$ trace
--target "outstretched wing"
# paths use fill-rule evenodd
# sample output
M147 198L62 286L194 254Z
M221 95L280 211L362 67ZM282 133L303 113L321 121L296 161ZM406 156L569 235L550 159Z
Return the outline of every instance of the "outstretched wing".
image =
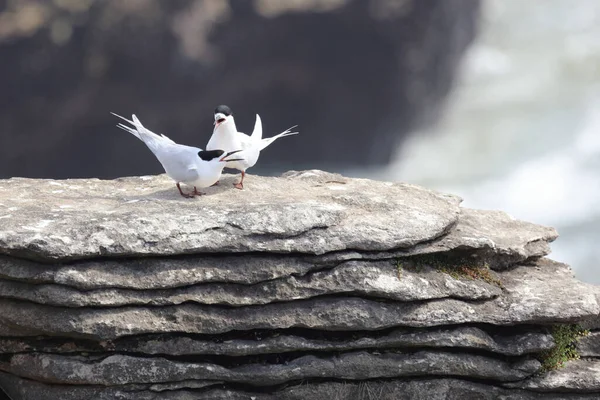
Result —
M257 113L256 116L255 125L251 135L251 139L254 141L259 141L262 139L262 135L263 131L262 128L262 122L260 117Z

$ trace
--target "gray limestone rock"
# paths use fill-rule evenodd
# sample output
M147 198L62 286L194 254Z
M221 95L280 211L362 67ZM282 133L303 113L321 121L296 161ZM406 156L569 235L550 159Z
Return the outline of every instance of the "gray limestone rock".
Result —
M463 400L467 399L488 400L597 400L597 394L547 393L539 393L515 389L504 389L496 386L456 379L429 379L356 382L351 381L341 382L322 382L318 383L308 382L288 386L272 393L252 392L247 389L218 388L205 390L198 392L186 390L166 391L158 393L147 390L130 391L120 387L110 387L79 385L74 386L38 383L0 372L0 385L16 400L80 400L84 399L103 400L274 400L368 400L372 399L383 400Z
M318 256L279 256L274 254L210 255L165 258L161 257L115 260L110 259L81 261L77 263L50 265L9 257L0 257L0 278L35 283L55 283L85 290L105 288L157 289L194 285L199 283L220 282L244 284L251 284L289 276L301 276L310 271L336 266L344 261L367 259L395 259L399 257L436 253L452 254L458 252L476 253L492 267L497 269L518 261L544 256L549 252L548 245L556 236L556 232L550 228L511 219L507 214L499 212L462 209L458 224L450 233L436 240L418 245L403 251L362 253L351 251L334 252ZM507 228L511 234L506 233Z
M352 382L331 382L303 384L286 388L276 393L271 397L267 396L263 397L257 395L256 400L303 400L307 399L382 400L537 400L587 400L596 399L595 395L569 394L565 393L555 394L530 392L522 390L508 390L493 385L457 379L425 379L419 380ZM206 394L223 395L222 399L226 399L228 393L223 390L213 389ZM249 392L247 399L255 395Z
M577 344L577 350L581 357L595 357L600 358L600 331L591 331L587 336L580 338Z
M215 380L257 386L270 386L312 378L322 378L356 380L419 376L459 376L505 382L521 380L538 371L541 365L537 360L525 359L512 363L478 355L421 351L414 353L389 353L373 354L365 352L346 353L324 359L313 356L303 356L281 364L244 364L238 367L228 368L215 364L171 361L163 358L147 358L119 355L112 355L105 358L98 358L44 354L38 353L13 355L9 362L0 362L0 370L26 378L48 383L100 385L108 386L151 383L164 383L198 379L211 381Z
M215 341L191 336L169 335L161 335L124 338L113 341L90 342L81 340L77 341L66 339L49 341L47 337L15 338L0 338L0 353L42 352L49 353L82 353L109 352L175 356L194 355L213 355L242 356L296 352L336 352L366 349L394 349L445 348L461 349L465 351L486 351L511 356L517 356L539 352L550 349L555 345L551 334L533 332L511 335L491 335L474 326L431 330L407 330L399 329L386 333L367 335L356 331L351 339L330 339L325 335L321 338L313 338L290 334L280 333L248 339L239 338Z
M363 253L359 252L342 252L327 254L320 256L321 262L332 262L351 259L386 259L419 255L436 254L446 254L450 256L460 254L478 258L483 263L487 263L491 269L503 270L517 263L546 256L550 253L549 243L553 242L558 236L556 229L514 219L509 215L500 211L478 210L466 208L461 208L459 219L455 227L447 234L434 241L422 243L410 248L391 251Z
M524 389L541 392L567 392L595 393L597 396L600 391L600 360L588 359L581 359L567 362L563 367L556 370L550 371L540 376L536 376L523 381L506 384L507 387Z
M596 315L581 321L581 325L586 329L591 330L600 330L600 313ZM595 292L599 303L600 303L600 286L596 285L597 286L591 286L590 284L589 290Z
M266 255L250 254L238 255L212 255L173 257L152 257L132 259L118 259L86 260L75 263L57 264L46 264L10 257L0 256L0 279L40 284L45 283L54 283L83 290L110 288L123 288L140 290L173 288L203 283L219 282L251 285L262 282L294 275L301 276L312 270L324 268L305 257L284 256L273 254Z
M224 382L218 381L213 381L191 380L184 380L180 381L167 383L151 384L146 387L139 387L135 390L149 390L154 392L158 392L173 391L183 389L198 389L205 388L211 386L222 384Z
M501 269L532 258L539 258L550 253L549 243L559 237L555 229L515 219L502 211L498 211L467 209L462 208L457 226L450 234L437 241L438 251L447 251L451 249L474 249L482 251L482 255L493 269ZM425 245L417 245L413 253L430 253L435 244Z
M0 322L14 333L23 328L23 336L35 334L112 339L123 336L151 333L165 333L172 332L218 334L234 330L277 329L296 327L336 331L375 330L399 326L426 327L454 324L485 323L503 325L561 322L572 322L600 314L600 307L594 292L589 290L589 286L576 280L569 266L543 259L533 266L522 266L499 274L505 288L502 295L495 299L482 302L469 302L452 299L445 299L422 302L383 302L352 297L324 297L258 306L227 308L186 303L177 306L100 308L71 308L55 307L8 299L0 299Z
M317 170L287 173L277 178L253 176L252 185L240 192L223 185L206 189L206 197L182 199L167 176L122 178L110 181L91 179L56 181L13 179L0 182L0 366L0 384L14 400L79 399L165 400L212 399L427 399L589 399L600 390L600 360L592 358L569 362L565 368L540 375L535 353L552 348L554 341L539 325L582 322L593 328L600 325L600 289L577 281L569 267L543 258L557 235L554 229L516 220L502 212L459 208L460 198L409 185L353 179ZM491 267L489 283L447 273L453 265L468 265L473 260ZM577 344L582 357L600 357L596 331Z
M198 399L198 392L187 391L190 389L201 389L222 383L197 380L162 384L144 385L124 385L113 387L82 385L62 385L42 383L23 379L7 373L0 372L0 385L12 400L99 400L192 400ZM239 397L232 393L231 399L247 398L249 397ZM211 397L214 399L219 397Z
M204 304L217 304L233 306L264 304L310 298L318 296L347 294L375 298L382 298L403 301L415 301L448 298L471 300L485 300L497 297L502 292L499 287L481 280L458 280L445 273L429 268L425 271L415 272L404 270L400 271L395 263L388 261L350 261L328 270L312 273L299 277L291 276L250 285L228 284L210 284L196 285L167 290L150 290L100 289L88 291L82 291L62 285L42 284L35 285L7 280L0 280L0 297L24 300L42 304L71 307L114 307L126 305L171 305L189 302Z
M89 179L54 181L16 178L3 181L0 185L0 200L3 228L0 232L0 252L26 258L45 260L79 259L106 256L165 255L224 252L256 252L321 254L332 251L349 250L379 251L411 247L421 242L432 240L448 232L457 221L460 201L458 197L434 192L413 185L344 178L321 171L314 170L288 174L277 178L255 176L251 187L243 192L220 186L205 189L207 195L192 199L182 198L166 175L107 180Z

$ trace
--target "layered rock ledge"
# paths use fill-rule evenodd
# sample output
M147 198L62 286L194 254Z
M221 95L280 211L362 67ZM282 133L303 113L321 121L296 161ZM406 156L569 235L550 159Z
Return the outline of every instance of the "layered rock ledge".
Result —
M306 399L360 399L375 395L382 399L478 398L487 399L594 398L600 389L600 289L577 281L569 267L546 258L557 235L554 229L516 220L501 212L462 208L459 198L410 185L348 178L320 171L303 171L272 178L250 176L245 191L232 190L226 174L222 185L207 189L207 196L184 200L166 176L55 181L24 179L0 180L0 387L14 399ZM579 323L591 328L590 334L568 345L580 355L556 370L548 367L549 354L560 347L554 328Z

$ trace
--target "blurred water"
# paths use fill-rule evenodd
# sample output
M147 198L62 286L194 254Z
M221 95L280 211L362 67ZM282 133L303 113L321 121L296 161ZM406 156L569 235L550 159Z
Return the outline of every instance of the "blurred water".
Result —
M420 184L461 195L467 207L503 210L517 218L556 227L561 237L553 244L553 258L571 264L579 279L600 284L600 0L532 0L486 0L481 34L465 61L460 81L448 104L446 115L433 131L416 133L400 151L395 162L385 171L372 171L371 176Z

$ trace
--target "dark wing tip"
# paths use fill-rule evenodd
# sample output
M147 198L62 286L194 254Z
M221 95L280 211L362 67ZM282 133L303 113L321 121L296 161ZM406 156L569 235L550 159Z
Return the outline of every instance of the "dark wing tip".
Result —
M222 150L212 150L208 151L206 150L202 150L198 152L198 156L204 161L210 161L216 158L218 158L222 156L225 152Z

